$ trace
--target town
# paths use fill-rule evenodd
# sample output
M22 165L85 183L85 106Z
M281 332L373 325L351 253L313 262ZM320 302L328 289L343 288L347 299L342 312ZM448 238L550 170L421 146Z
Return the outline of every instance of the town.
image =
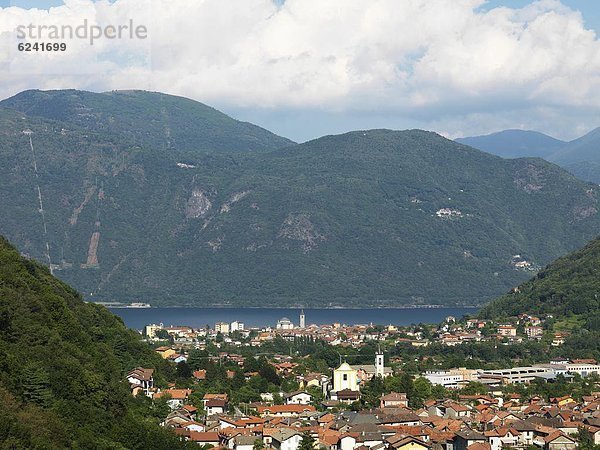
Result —
M206 448L302 450L321 448L336 450L398 449L407 450L497 450L507 448L559 450L600 446L600 364L592 359L550 357L552 352L539 352L530 359L538 363L481 368L471 355L463 360L464 364L450 367L460 347L491 346L496 349L540 348L545 345L559 354L569 334L551 332L548 325L552 318L521 315L500 323L480 319L447 317L442 324L401 327L390 325L308 325L302 310L297 325L285 317L272 326L248 329L241 321L223 322L199 330L184 326L147 325L141 334L167 364L161 375L152 368L137 367L126 375L133 395L143 402L150 402L160 416L161 424L186 439ZM516 352L512 361L528 361Z

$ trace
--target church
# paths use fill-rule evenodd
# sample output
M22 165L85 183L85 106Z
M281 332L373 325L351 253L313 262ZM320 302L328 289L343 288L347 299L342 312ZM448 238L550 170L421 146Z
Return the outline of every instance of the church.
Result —
M375 355L375 364L371 365L351 365L344 361L338 368L333 371L333 388L331 395L331 399L337 399L339 392L347 393L351 390L358 397L361 385L377 376L384 378L392 375L392 368L384 366L384 356L380 349Z

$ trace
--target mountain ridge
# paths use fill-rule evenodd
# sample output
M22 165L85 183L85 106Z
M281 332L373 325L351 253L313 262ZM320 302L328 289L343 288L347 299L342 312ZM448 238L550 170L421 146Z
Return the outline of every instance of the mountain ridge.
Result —
M0 106L0 174L6 182L0 185L0 208L8 213L0 219L0 229L26 254L44 261L45 239L37 203L36 182L43 195L51 257L56 274L82 291L88 300L149 302L155 305L238 306L276 305L385 306L408 304L481 304L526 279L532 271L593 238L600 225L597 186L584 183L553 164L536 158L505 160L425 131L364 130L319 138L302 144L261 151L205 151L191 147L166 152L164 145L141 145L140 137L118 128L90 129L76 124L20 114ZM34 175L29 137L38 157L38 178ZM143 122L134 111L129 121ZM104 118L112 111L100 111Z
M600 127L599 127L572 141L560 141L538 132L533 131L507 130L487 135L462 138L456 139L456 142L464 143L484 151L504 157L539 156L562 167L583 180L600 184ZM540 138L532 145L532 134ZM510 135L507 140L506 135Z
M504 158L534 157L548 158L552 153L566 144L565 142L539 132L530 130L510 129L484 135L460 138L455 139L455 141Z
M90 131L101 132L114 131L125 136L139 145L175 150L183 154L200 151L218 152L257 151L270 150L296 144L291 140L281 137L248 122L238 121L205 104L183 97L142 90L114 91L99 93L75 90L57 90L51 91L27 90L0 102L0 107L23 112L30 116L58 121Z

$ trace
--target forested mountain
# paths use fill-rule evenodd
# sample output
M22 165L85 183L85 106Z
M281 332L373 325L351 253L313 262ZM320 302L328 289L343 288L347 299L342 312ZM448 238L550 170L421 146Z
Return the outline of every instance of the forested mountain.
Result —
M480 150L506 158L533 157L547 158L553 153L564 146L565 142L551 137L540 132L521 130L506 130L487 135L461 138L456 139L456 142L471 146Z
M561 318L576 315L584 317L588 322L593 324L592 328L600 330L600 238L592 241L583 248L558 259L543 269L534 277L516 288L506 295L492 302L483 309L482 314L486 316L517 315L521 313L542 314L551 314Z
M131 397L125 375L128 370L140 364L149 367L163 368L165 363L133 331L126 329L121 320L102 307L84 303L74 290L51 276L46 267L24 258L2 238L0 239L0 447L5 448L25 449L50 448L145 448L149 449L188 448L174 435L158 426L158 418L153 420L151 402Z
M584 247L566 256L557 259L542 270L533 278L514 289L509 293L493 301L480 311L481 317L499 319L524 313L551 317L545 325L557 331L567 331L571 334L568 340L568 346L576 354L585 355L587 351L595 352L596 358L600 353L600 238L596 238Z
M100 93L72 90L42 91L29 90L0 102L0 107L25 113L27 117L37 117L59 122L67 134L73 128L83 131L101 134L116 135L134 145L184 154L188 152L213 152L217 153L274 150L294 143L252 124L238 121L206 105L186 98L145 91L116 91Z
M211 135L212 144L165 147L164 139L143 138L159 125L148 126L142 135L112 121L111 98L124 124L129 114L119 98L152 96L159 103L162 94L116 93L104 96L97 127L79 116L46 113L64 110L50 100L25 104L14 99L3 104L28 111L0 108L0 230L25 254L51 264L56 275L74 285L89 299L109 301L145 301L157 305L332 305L474 304L496 297L530 276L533 271L595 237L600 229L597 186L580 181L555 165L537 159L506 160L448 140L432 132L373 130L330 136L276 150L249 151L242 144L234 154L232 145L219 143L219 133ZM190 101L166 96L177 110ZM87 99L87 93L67 92L63 96ZM43 216L40 212L38 185L43 198ZM35 91L25 97L45 96ZM172 126L172 137L180 132Z

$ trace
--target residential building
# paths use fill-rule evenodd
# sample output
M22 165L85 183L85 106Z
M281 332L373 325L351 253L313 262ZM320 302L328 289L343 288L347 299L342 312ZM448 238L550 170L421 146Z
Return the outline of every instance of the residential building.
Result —
M192 392L190 389L178 389L172 388L157 393L153 395L153 399L167 398L165 399L170 408L173 410L183 407L187 399Z
M245 325L243 322L239 321L232 321L230 325L230 330L231 332L240 331L244 331L245 327Z
M543 328L539 326L529 326L525 327L525 332L528 338L533 339L537 339L542 337L543 335Z
M215 331L216 333L227 334L230 332L230 324L225 322L217 322L215 325Z
M501 325L497 327L497 332L500 336L513 337L517 335L517 328L511 325Z
M408 401L407 397L405 393L400 393L392 392L389 394L380 396L380 408L408 408Z
M300 414L314 412L317 410L313 406L309 405L304 405L291 404L287 405L257 406L258 413L262 417L298 417Z
M311 394L305 391L298 391L289 394L285 396L286 404L292 404L307 405L312 403L313 397Z
M272 435L271 447L277 450L297 450L299 446L302 436L300 432L295 430L289 429L281 429Z
M156 339L156 333L164 328L164 326L161 322L160 324L149 324L144 327L144 331L143 333L144 337L148 338L149 339Z
M153 377L154 369L138 367L128 372L127 379L133 391L137 387L141 389L145 395L148 395L150 390L154 387L153 381L154 383Z

